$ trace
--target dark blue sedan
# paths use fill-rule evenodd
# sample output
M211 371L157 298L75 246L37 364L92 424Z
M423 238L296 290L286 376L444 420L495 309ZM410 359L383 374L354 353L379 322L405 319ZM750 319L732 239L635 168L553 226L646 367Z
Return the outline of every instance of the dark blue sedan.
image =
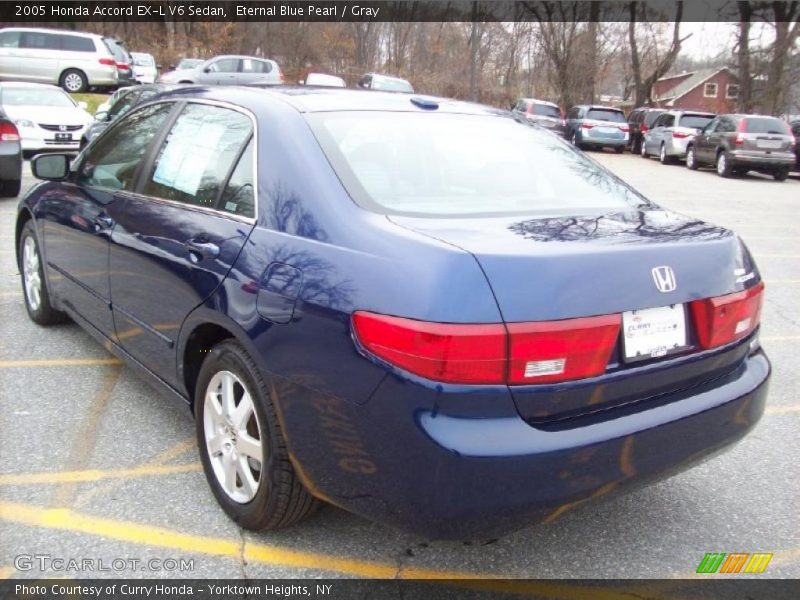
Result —
M219 503L236 522L251 530L287 526L307 516L323 501L375 520L432 537L465 539L499 534L560 515L587 500L675 473L736 442L756 424L764 409L770 365L757 339L764 284L748 251L733 232L659 208L564 141L503 111L444 99L346 90L195 88L157 96L113 123L76 159L50 154L33 160L34 173L44 181L21 201L16 238L26 306L32 320L44 326L70 317L158 388L193 410L204 471Z

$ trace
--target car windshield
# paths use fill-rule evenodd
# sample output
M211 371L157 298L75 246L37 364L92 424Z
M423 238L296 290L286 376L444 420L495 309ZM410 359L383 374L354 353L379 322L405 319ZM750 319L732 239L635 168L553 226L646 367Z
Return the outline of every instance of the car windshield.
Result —
M586 118L588 119L613 122L618 123L625 123L626 121L622 112L620 111L609 109L590 109L587 113Z
M532 110L534 115L551 117L555 118L560 119L561 117L560 109L558 107L542 104L534 103Z
M42 88L12 88L4 87L0 92L0 103L7 106L37 106L64 107L75 108L75 103L65 93L58 89Z
M749 133L766 134L777 134L790 135L791 133L787 124L779 119L770 117L751 117L745 119L745 132Z
M488 215L581 214L622 210L647 203L644 199L564 141L551 134L502 117L469 115L371 112L334 112L309 115L308 119L329 160L355 201L365 208L387 214L405 214L435 217Z
M184 58L177 64L176 70L189 69L196 67L203 63L203 59L190 59Z
M392 91L409 93L413 93L413 88L407 81L399 79L393 79L375 76L372 82L372 89L386 91Z
M683 127L692 128L699 130L703 128L714 119L714 115L684 114L679 118L679 126Z

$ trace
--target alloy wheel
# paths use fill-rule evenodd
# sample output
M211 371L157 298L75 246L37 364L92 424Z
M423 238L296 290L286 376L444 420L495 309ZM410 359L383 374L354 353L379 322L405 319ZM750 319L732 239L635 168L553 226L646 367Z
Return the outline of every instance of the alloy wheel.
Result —
M41 304L41 285L40 262L35 240L32 236L28 236L25 240L23 248L23 254L22 261L26 298L29 306L32 311L37 311Z
M693 148L690 147L687 151L686 160L686 166L691 169L694 167L694 152Z
M80 75L76 73L68 73L64 79L64 86L71 92L76 92L80 90L83 85L83 81Z
M720 176L725 176L727 169L727 160L724 152L719 154L717 161L717 171Z
M252 500L258 491L263 470L263 441L260 423L256 414L252 396L240 378L231 371L219 371L212 378L207 387L204 405L203 424L206 445L213 472L222 489L231 500L243 504Z

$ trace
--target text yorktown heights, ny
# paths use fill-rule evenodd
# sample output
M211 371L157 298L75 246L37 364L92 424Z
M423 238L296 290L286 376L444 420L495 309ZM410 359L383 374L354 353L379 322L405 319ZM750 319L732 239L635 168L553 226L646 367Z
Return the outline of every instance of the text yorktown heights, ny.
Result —
M15 584L15 594L30 597L50 597L54 596L75 597L104 597L131 596L151 598L200 595L221 598L229 596L245 597L272 596L282 597L301 596L326 596L332 594L332 584L306 585L290 584L205 584L201 586L185 584L128 584L88 585L64 583L44 584Z

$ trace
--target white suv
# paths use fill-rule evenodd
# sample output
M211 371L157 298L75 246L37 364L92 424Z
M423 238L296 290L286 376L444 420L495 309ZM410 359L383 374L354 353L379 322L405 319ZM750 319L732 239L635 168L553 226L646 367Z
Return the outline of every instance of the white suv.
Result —
M0 29L0 80L55 84L72 93L83 92L90 87L116 87L119 83L117 65L114 56L101 35L53 29L15 27Z

